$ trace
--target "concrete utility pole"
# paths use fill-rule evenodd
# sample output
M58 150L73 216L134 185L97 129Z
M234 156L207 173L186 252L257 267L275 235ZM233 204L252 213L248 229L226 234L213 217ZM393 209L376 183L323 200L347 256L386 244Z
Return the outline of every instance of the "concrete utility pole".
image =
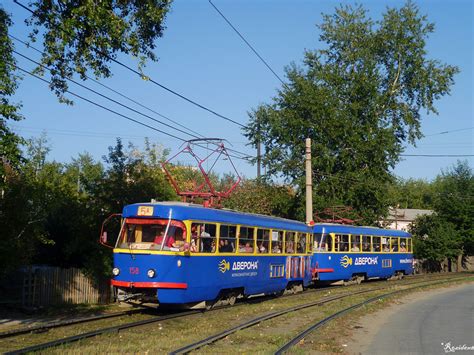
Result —
M311 138L306 138L305 160L306 180L306 223L309 224L313 221L313 212L312 191L312 177L311 154Z

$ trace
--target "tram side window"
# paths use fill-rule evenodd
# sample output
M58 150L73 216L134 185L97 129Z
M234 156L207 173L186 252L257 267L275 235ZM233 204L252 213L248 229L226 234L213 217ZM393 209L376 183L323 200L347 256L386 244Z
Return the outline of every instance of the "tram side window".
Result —
M399 251L402 252L407 252L407 247L406 238L400 238L400 246Z
M299 253L305 253L306 251L306 233L297 233L296 240L296 252Z
M373 236L372 239L373 245L372 243L373 247L372 251L375 252L380 252L381 250L381 237L375 236Z
M231 253L235 252L236 240L236 226L222 225L220 227L219 248L219 252L222 252Z
M251 228L242 226L240 227L239 240L239 253L253 253L254 249L254 228Z
M366 252L370 252L371 238L370 236L362 236L362 251Z
M279 254L283 252L283 242L284 232L282 231L277 231L273 230L272 233L272 253L277 254Z
M315 252L324 251L322 252L327 251L331 252L332 250L333 240L333 236L330 234L315 234L314 237L316 241L315 246Z
M352 238L352 242L351 251L354 252L359 252L361 247L361 236L359 235L352 235L351 240Z
M264 254L269 253L270 230L261 229L257 229L257 246L258 252Z
M285 252L288 253L295 253L295 241L296 233L294 232L286 232L285 245Z
M407 240L407 250L408 252L412 252L412 240L413 239L409 238Z
M190 250L191 252L206 253L214 253L216 248L216 224L192 223L191 228L191 235Z
M390 240L390 251L393 252L397 252L399 251L398 238L394 237L391 237Z
M390 247L389 242L390 244L390 238L382 237L381 240L381 250L384 252L388 252L390 251Z
M337 234L335 235L336 241L335 240L336 246L336 251L343 252L349 251L349 235L341 235Z

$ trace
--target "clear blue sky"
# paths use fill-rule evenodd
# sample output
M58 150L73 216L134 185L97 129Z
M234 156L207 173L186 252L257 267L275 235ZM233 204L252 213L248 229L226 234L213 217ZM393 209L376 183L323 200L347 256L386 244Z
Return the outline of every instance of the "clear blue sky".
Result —
M256 57L216 12L206 0L176 0L166 21L167 29L157 44L158 63L148 63L146 73L161 83L224 115L244 124L248 121L248 112L260 103L268 103L281 84ZM422 130L427 137L418 142L417 148L407 147L405 154L474 154L472 129L440 135L431 135L441 132L473 127L473 6L471 0L432 1L414 1L436 26L435 32L429 39L427 45L430 58L458 66L462 72L456 76L451 96L444 97L436 104L440 116L423 116ZM39 136L42 131L46 131L52 149L48 159L68 163L80 153L87 151L98 160L108 152L108 146L115 146L115 136L142 147L145 136L175 152L181 142L132 123L79 100L71 107L59 103L53 93L36 79L25 76L15 98L22 102L25 120L10 125L16 132L25 137ZM280 77L284 77L284 67L291 62L301 63L305 49L322 48L316 24L321 23L321 13L332 13L340 1L214 0L215 4L261 54ZM233 148L255 156L255 151L248 147L239 127L203 111L148 82L142 80L120 67L112 66L114 77L103 82L147 105L159 112L207 136L226 138ZM456 162L457 158L438 158L408 157L394 169L397 176L431 179ZM28 30L23 22L29 13L9 0L2 5L12 14L15 24L10 32L25 40ZM402 6L402 1L358 1L368 9L373 18L378 18L387 6ZM235 160L238 171L249 177L255 177L256 168L240 160ZM109 106L114 105L72 85L70 89ZM167 131L172 131L116 106L118 111ZM17 50L37 60L38 54L16 43ZM31 69L33 64L19 59L21 66ZM134 66L133 58L119 58ZM85 83L99 90L95 83ZM473 158L467 158L472 168Z

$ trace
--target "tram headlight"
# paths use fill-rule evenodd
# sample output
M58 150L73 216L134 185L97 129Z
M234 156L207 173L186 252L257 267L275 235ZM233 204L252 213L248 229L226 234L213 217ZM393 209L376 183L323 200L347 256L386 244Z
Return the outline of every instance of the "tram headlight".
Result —
M150 268L147 272L147 276L150 278L154 278L156 274L155 270L151 269Z
M112 273L114 276L118 276L120 273L120 269L115 267L114 269L113 267Z

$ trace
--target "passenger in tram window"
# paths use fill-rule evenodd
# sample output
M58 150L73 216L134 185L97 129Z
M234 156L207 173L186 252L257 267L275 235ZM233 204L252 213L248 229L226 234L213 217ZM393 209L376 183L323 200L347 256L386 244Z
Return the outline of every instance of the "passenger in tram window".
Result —
M258 247L258 252L261 253L266 253L267 250L266 247L265 247L263 242L261 242L263 241L259 242Z
M407 251L405 246L405 242L401 242L400 247L400 252L405 252Z
M273 245L272 252L273 253L277 253L277 254L281 253L281 245L280 243L276 243Z
M383 244L383 252L389 252L390 250L387 244Z
M355 243L354 243L351 249L352 252L359 252L360 250L357 244Z
M294 253L294 248L293 243L292 241L288 241L286 244L286 253Z
M219 244L219 251L222 252L233 252L234 250L234 249L231 243L226 239L220 239Z

